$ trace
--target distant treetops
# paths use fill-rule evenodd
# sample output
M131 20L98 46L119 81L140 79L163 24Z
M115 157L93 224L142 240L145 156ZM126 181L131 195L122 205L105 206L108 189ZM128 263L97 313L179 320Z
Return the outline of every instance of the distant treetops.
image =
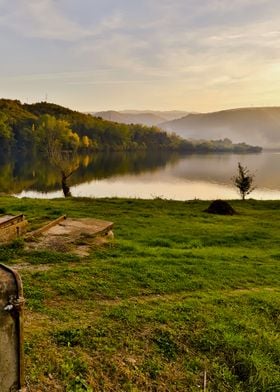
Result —
M17 100L0 99L0 149L5 151L9 150L18 151L23 150L46 151L55 142L62 150L98 151L166 150L192 152L259 152L262 148L250 146L244 143L234 144L228 139L212 141L191 141L185 140L175 134L170 134L154 126L150 127L139 124L121 124L104 120L100 118L68 109L58 105L45 102L30 104L23 104Z

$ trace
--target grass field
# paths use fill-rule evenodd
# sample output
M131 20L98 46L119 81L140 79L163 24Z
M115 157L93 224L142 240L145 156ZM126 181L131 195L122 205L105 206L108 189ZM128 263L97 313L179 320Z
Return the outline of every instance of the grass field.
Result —
M279 285L280 243L280 201L234 201L230 203L239 213L234 216L211 215L203 212L209 203L200 201L180 202L157 199L151 201L118 199L85 199L35 200L0 197L0 212L14 214L24 212L32 229L67 212L69 217L94 217L115 222L115 240L92 248L90 255L82 259L72 254L47 251L25 251L20 240L0 248L0 261L11 266L16 265L23 279L26 300L25 327L26 378L30 391L203 391L203 381L206 374L207 392L240 391L249 392L280 391L280 346L279 329L280 289Z

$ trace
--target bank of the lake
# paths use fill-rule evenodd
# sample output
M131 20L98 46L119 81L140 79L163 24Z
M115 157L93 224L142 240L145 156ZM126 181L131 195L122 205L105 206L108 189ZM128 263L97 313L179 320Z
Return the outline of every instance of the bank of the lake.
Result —
M15 267L21 272L26 300L25 334L26 377L31 391L192 391L203 390L203 379L206 374L207 391L278 391L280 383L279 362L280 354L279 329L280 290L279 285L280 201L231 201L238 214L233 216L216 216L203 212L210 202L197 201L183 202L176 201L127 199L78 199L37 200L0 197L0 213L15 214L23 212L29 221L31 230L64 213L71 217L94 217L115 222L115 241L95 247L88 257L81 259L71 254L48 251L24 251L20 242L0 248L0 261Z

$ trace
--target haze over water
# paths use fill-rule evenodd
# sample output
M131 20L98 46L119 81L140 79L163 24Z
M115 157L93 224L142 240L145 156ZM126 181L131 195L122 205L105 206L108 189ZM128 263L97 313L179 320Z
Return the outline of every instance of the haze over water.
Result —
M125 158L115 153L104 157L98 157L94 163L82 168L76 173L70 181L72 196L101 197L126 197L152 199L156 197L179 200L188 200L197 198L204 200L221 198L226 199L236 199L240 197L232 182L232 178L237 172L238 161L249 168L251 173L255 174L255 182L256 188L249 196L255 199L280 199L280 178L279 174L280 152L264 152L260 154L197 154L180 156L161 153L158 157L152 153L144 154L140 160L138 155L133 153L125 154ZM59 181L53 185L53 189L42 187L42 183L36 185L36 180L31 187L27 187L17 195L21 197L52 198L63 196L60 190Z

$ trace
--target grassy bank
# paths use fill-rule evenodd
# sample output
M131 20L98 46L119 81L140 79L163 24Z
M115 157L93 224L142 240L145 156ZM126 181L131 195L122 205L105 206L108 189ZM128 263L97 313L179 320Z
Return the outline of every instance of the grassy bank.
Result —
M203 212L209 203L200 201L180 202L159 200L83 199L43 201L0 197L0 213L24 213L30 222L30 227L35 228L47 221L65 213L72 217L94 217L115 222L115 241L93 248L89 256L82 259L70 254L47 251L24 251L19 242L0 249L0 262L19 268L23 281L26 300L25 331L26 375L30 391L203 391L203 379L206 371L207 391L280 391L279 289L280 235L279 222L280 201L235 201L230 204L240 213L234 216L215 216Z

